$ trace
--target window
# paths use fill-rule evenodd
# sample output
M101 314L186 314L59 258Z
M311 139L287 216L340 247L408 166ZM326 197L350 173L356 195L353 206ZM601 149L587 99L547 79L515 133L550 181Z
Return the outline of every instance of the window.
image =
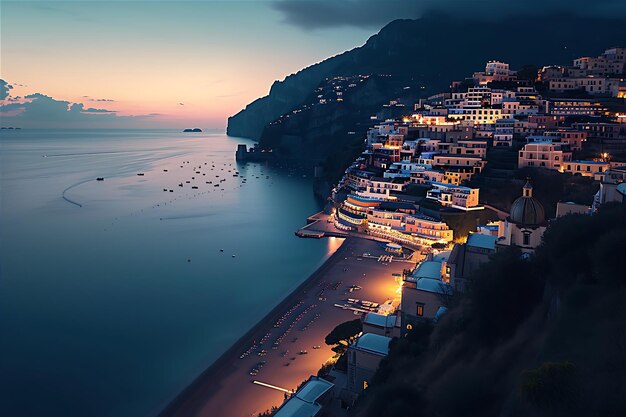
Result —
M528 233L524 233L523 236L523 245L526 246L530 245L530 234Z
M417 316L422 317L424 314L424 304L422 303L417 303L417 308L416 313L417 311Z

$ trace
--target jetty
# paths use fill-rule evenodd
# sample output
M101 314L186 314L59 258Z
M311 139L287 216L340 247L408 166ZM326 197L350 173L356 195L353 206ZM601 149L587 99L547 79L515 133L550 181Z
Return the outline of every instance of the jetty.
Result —
M295 233L296 236L304 238L309 238L336 237L345 238L349 236L348 232L339 231L330 220L330 216L321 211L307 218L307 225L299 229Z

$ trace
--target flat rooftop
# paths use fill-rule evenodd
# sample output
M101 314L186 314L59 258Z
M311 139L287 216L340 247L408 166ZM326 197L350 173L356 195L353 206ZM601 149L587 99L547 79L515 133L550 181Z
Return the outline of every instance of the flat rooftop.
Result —
M356 343L356 347L359 349L386 356L389 352L389 344L392 339L388 337L370 333L367 333L360 336Z

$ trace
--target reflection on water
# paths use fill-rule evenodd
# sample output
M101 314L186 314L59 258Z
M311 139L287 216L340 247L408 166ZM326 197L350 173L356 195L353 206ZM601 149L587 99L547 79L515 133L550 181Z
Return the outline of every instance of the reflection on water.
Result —
M327 243L327 248L326 255L329 256L333 254L343 243L345 239L343 238L331 237L324 239Z
M312 194L310 181L298 175L289 176L261 164L239 165L234 160L235 144L252 142L213 133L188 135L161 131L31 131L3 132L0 137L0 335L0 416L153 416L223 351L297 285L340 245L340 240L297 239L293 232L319 207Z

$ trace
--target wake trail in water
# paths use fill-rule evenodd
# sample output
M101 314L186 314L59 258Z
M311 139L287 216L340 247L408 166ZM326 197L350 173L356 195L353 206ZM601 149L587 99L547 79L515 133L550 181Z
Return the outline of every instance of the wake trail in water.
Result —
M66 192L72 189L73 188L88 182L93 181L92 179L87 179L89 180L84 180L82 181L69 186L62 192L62 198L66 201L79 207L82 207L82 204L78 203L79 202L74 201L66 196Z

